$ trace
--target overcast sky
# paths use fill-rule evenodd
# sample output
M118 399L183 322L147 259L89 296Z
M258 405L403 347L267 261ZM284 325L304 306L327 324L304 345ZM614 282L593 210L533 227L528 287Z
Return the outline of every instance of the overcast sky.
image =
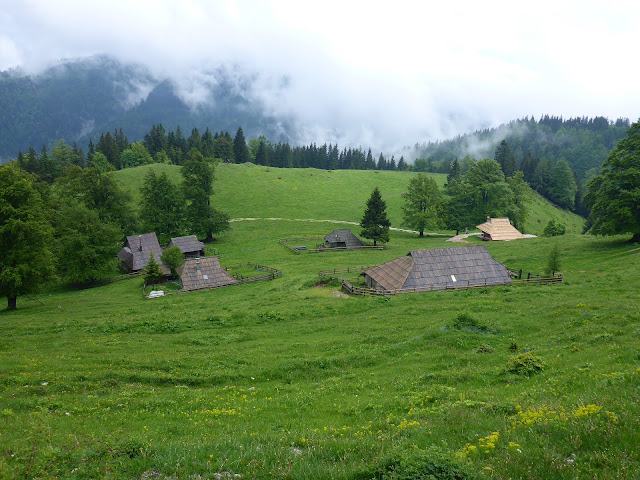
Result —
M215 82L201 68L233 64L259 74L251 96L263 102L271 112L294 117L312 141L328 141L375 146L387 150L428 140L441 139L530 115L540 115L629 117L634 122L640 117L640 66L638 50L640 26L640 1L615 1L445 2L401 1L240 1L112 0L108 1L0 0L0 70L19 65L33 72L60 59L103 54L146 64L157 76L170 76L181 88L183 97L197 103L201 84Z

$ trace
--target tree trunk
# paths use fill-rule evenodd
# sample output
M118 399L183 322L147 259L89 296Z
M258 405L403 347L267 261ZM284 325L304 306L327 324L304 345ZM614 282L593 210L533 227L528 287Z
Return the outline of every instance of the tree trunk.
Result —
M634 233L633 237L631 238L630 243L640 243L640 233Z
M17 308L17 297L15 296L8 296L7 299L8 299L8 303L7 310L16 310Z
M424 236L424 232L422 229L419 234L420 237L423 237Z
M374 239L374 246L376 246L376 239Z

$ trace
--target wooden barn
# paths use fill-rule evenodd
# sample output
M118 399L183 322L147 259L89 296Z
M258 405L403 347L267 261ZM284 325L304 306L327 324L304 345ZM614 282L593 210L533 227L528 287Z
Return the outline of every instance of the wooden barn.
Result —
M363 274L366 286L373 289L387 291L405 290L410 291L423 291L474 286L507 284L511 283L511 276L509 271L503 264L492 258L485 246L481 245L474 246L412 251L405 256L366 270Z
M154 257L164 274L170 274L169 269L163 265L161 260L162 250L155 233L153 232L140 235L126 236L125 244L117 256L122 261L121 265L127 272L139 272L147 263L152 252Z
M225 270L220 265L218 257L203 257L205 258L190 259L186 260L184 264L177 268L177 272L182 282L184 291L190 291L238 284L239 282Z
M361 247L364 245L358 237L354 235L350 229L337 229L325 236L325 248L356 248Z
M505 241L525 238L523 234L516 229L510 222L508 218L495 218L487 217L487 221L484 223L475 227L482 231L482 239L489 241Z
M197 240L196 236L193 235L189 236L185 236L172 238L167 247L168 248L176 246L180 249L185 258L191 258L204 257L205 253L204 250L205 248L204 243Z

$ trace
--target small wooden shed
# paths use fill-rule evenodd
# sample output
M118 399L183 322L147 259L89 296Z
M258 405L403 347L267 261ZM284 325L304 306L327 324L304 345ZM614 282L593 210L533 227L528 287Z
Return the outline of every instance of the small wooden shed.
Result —
M511 283L511 276L509 270L501 263L494 259L483 244L466 247L459 247L412 251L405 256L366 270L363 274L366 286L374 289L386 291L405 290L435 290L456 287L464 287L482 285L495 285Z
M119 253L118 256L124 269L129 272L139 272L147 264L152 252L156 262L160 265L161 270L166 274L170 274L170 270L161 262L162 249L154 232L137 235L127 236L125 242L124 246Z
M356 235L354 235L350 229L337 229L325 236L325 248L356 248L364 246L362 242Z
M183 290L188 291L226 286L240 283L225 270L220 265L218 257L203 257L205 258L190 259L186 260L184 264L177 268L177 272L182 282Z
M185 258L189 258L204 257L204 252L205 246L203 242L198 241L195 235L189 236L176 237L172 238L167 247L168 248L176 246L180 249Z
M484 223L475 227L482 231L482 239L489 241L498 241L500 240L505 241L525 238L523 234L516 229L510 222L509 218L495 218L487 217L487 221Z

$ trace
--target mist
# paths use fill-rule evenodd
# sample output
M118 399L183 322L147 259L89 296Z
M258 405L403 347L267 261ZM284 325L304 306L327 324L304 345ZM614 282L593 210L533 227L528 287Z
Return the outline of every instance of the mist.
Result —
M0 70L19 66L34 74L64 59L106 54L125 62L144 65L149 71L148 81L123 85L122 108L130 108L145 99L155 84L168 78L184 103L194 109L215 105L211 92L223 76L245 100L259 105L269 115L295 126L292 141L299 143L337 143L342 146L365 146L381 152L396 152L417 142L441 140L527 116L540 115L629 117L636 120L640 114L640 93L636 84L640 66L633 60L640 7L633 3L576 3L541 2L519 6L504 1L490 5L466 2L452 6L432 6L403 1L381 7L365 2L326 2L311 6L301 2L198 1L86 2L20 1L0 6Z

